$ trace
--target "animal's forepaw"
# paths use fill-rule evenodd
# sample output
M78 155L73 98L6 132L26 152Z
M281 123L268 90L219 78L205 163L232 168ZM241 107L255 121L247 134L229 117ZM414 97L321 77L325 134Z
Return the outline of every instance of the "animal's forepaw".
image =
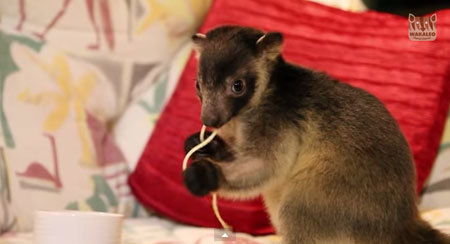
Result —
M199 133L195 133L188 137L185 141L184 148L186 153L188 152L197 145L201 143L199 137L200 133L198 132ZM206 133L205 134L206 136Z
M203 196L212 191L216 190L219 185L219 176L217 168L210 162L205 160L199 160L201 161L196 161L191 164L183 173L184 178L184 182L188 190L193 194L199 196Z
M195 159L209 158L213 160L220 161L230 161L233 159L233 155L228 148L223 140L217 135L211 142L206 145L195 152L191 157L192 159L197 160ZM201 143L200 138L200 134L199 132L190 136L186 139L184 147L186 153L196 146ZM207 131L205 134L205 139L209 137L212 133Z

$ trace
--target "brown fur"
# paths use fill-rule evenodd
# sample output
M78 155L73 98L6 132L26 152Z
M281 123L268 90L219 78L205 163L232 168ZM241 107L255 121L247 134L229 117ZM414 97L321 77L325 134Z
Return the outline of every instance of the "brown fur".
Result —
M263 33L254 29L228 26L209 31L204 39L193 38L201 53L198 80L202 86L198 92L202 102L202 116L210 117L221 116L217 135L227 146L226 150L234 155L232 162L217 160L211 154L204 156L218 171L218 194L234 198L247 198L262 194L273 224L284 239L284 244L323 244L330 243L381 244L450 243L447 237L434 230L419 217L415 201L415 174L413 161L409 147L395 121L379 100L362 90L336 81L326 75L286 63L281 56L281 35L276 33ZM239 96L229 95L228 90L232 80L242 79L250 89L244 94ZM193 169L186 174L191 179L204 176ZM214 109L208 108L211 100L220 105ZM229 63L234 60L233 68L220 66ZM195 188L187 182L188 188L195 193ZM226 149L217 147L207 149L214 151Z

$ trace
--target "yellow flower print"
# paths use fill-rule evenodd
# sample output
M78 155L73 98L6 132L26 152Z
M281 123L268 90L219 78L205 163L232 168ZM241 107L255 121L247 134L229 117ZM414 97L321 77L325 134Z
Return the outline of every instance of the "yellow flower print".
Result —
M60 129L69 116L70 112L74 112L77 127L82 146L82 154L81 163L87 166L96 167L96 161L94 153L91 148L88 126L86 121L87 117L84 109L88 98L97 82L97 77L94 71L88 71L82 74L75 83L67 58L63 54L58 54L53 57L52 63L48 63L36 57L32 57L32 60L36 62L39 67L48 75L50 79L56 83L59 91L47 91L36 94L30 94L29 89L26 89L18 95L19 99L28 103L39 105L46 105L50 104L54 106L52 110L47 117L43 125L43 129L47 132L54 132Z
M450 116L448 117L447 118L445 128L442 139L442 143L445 144L445 143L450 144Z
M442 211L438 209L439 210L431 210L422 212L421 214L424 219L430 222L436 222L439 218L443 216L443 212Z
M175 29L172 22L174 19L180 19L184 24L188 23L192 23L194 17L188 10L190 6L187 2L183 1L175 1L153 0L143 0L147 7L147 14L143 18L140 23L136 30L136 34L141 34L152 25L157 21L162 21L165 26L169 31L174 31L170 29Z

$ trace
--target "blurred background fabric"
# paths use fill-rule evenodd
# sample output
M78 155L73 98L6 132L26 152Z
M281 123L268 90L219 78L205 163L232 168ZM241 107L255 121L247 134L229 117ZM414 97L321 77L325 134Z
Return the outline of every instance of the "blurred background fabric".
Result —
M144 212L134 200L127 183L127 178L142 149L165 102L169 97L177 81L177 77L190 50L188 44L190 37L199 26L209 7L211 0L176 0L170 1L148 0L126 0L120 1L98 0L75 1L69 0L44 0L36 1L24 0L4 1L0 2L1 17L0 32L0 100L1 144L0 171L1 181L0 224L3 232L13 229L22 231L31 230L33 211L65 209L117 212L130 216ZM122 134L121 127L134 128Z

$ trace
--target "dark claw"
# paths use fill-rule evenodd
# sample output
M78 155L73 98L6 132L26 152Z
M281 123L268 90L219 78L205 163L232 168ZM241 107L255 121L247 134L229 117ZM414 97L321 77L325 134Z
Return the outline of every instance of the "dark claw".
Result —
M204 160L199 160L201 161L196 161L191 164L183 173L184 183L188 190L194 195L199 196L203 196L214 190L218 189L219 183L219 174L217 169L211 162Z

